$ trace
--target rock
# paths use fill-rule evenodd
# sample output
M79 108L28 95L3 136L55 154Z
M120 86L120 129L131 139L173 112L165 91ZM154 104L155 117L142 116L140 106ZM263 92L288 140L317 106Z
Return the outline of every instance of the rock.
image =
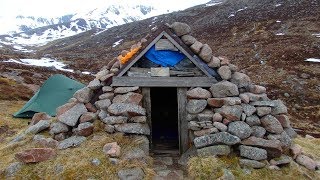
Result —
M285 131L283 132L279 135L275 135L271 134L268 135L268 139L272 139L279 140L281 143L283 149L289 149L291 147L292 141L290 137L289 137Z
M69 103L76 103L78 100L75 98L73 97L69 99L68 102Z
M105 124L105 126L104 130L108 133L114 133L115 131L115 129L113 125L111 125Z
M115 158L109 158L109 160L111 163L111 164L115 165L119 164L119 159Z
M296 159L295 159L297 163L305 167L310 170L315 170L317 165L316 166L316 162L307 156L305 155L299 154L301 155L298 155Z
M221 114L219 113L214 113L212 121L215 122L221 122L223 118Z
M137 167L138 168L123 169L118 172L118 176L120 180L140 180L144 179L145 175L142 169Z
M181 36L188 34L190 34L191 30L190 26L188 24L179 22L175 22L168 27L172 28L175 34L180 37Z
M111 125L118 124L126 123L128 118L124 116L109 116L105 118L102 120L105 124Z
M155 46L155 50L157 51L166 50L174 51L178 51L178 49L167 39L160 39L156 42Z
M292 137L292 139L297 137L297 133L295 131L292 127L288 127L290 128L285 128L284 130L291 139Z
M266 150L254 147L247 146L241 145L239 146L240 152L240 156L250 159L255 160L263 160L267 159L267 152Z
M190 46L196 42L196 38L192 37L194 36L188 35L183 35L181 38L181 39L186 45Z
M257 138L262 138L266 133L266 131L263 127L259 126L253 126L251 127L252 131L252 136L259 137Z
M209 67L212 68L219 68L220 66L220 59L214 56L213 55L209 63L208 64Z
M247 116L251 116L252 114L256 112L256 108L255 107L248 104L241 104L242 107L244 112Z
M93 124L89 122L84 122L86 123L80 123L76 129L74 129L74 133L79 136L86 136L84 137L90 136L93 132L94 128Z
M250 126L254 126L262 124L261 123L259 117L255 115L250 116L246 117L246 121L245 119L246 123Z
M96 79L102 80L101 79L101 78L109 74L109 71L105 69L100 71L95 75ZM115 60L114 62L116 62Z
M103 86L102 88L103 92L113 92L114 89L112 87L108 86Z
M14 155L20 161L24 163L33 163L45 161L54 157L56 154L55 150L51 148L34 148L26 150L25 150Z
M251 102L260 101L265 101L269 100L269 99L266 94L259 94L247 93L243 93L238 96L246 103L249 103L250 100ZM249 100L248 102L247 99Z
M279 100L274 100L273 102L275 103L275 107L272 107L272 109L271 114L273 115L284 114L288 113L287 108L284 104L283 101Z
M219 58L221 62L221 66L225 65L229 65L230 64L230 60L225 56L220 56L217 58Z
M173 165L173 161L172 157L157 157L156 156L155 161L168 166Z
M280 141L278 140L268 140L261 138L259 138L252 136L251 137L241 141L242 146L243 145L252 146L265 149L267 151L268 155L268 157L273 158L282 156L281 155L283 150L282 150Z
M215 109L214 111L217 113L219 113L224 117L231 121L236 121L240 120L242 113L242 107L239 105L231 106L227 106L225 105L220 108Z
M126 133L137 134L150 135L150 129L148 125L147 124L135 123L128 123L124 124L116 124L115 126L115 130L121 132Z
M86 139L85 137L81 136L72 136L60 142L58 146L58 149L67 149L67 148L80 146Z
M214 115L210 114L201 113L197 115L197 119L200 121L212 121L212 116Z
M138 142L135 144L139 145L137 147L144 151L145 154L148 155L149 155L149 143L150 145L149 139L145 136L138 136L135 138L135 142Z
M267 169L272 170L277 170L277 171L281 170L278 166L272 165L267 167L269 168Z
M197 41L191 45L190 48L195 54L199 54L200 51L203 45L201 42Z
M214 122L213 124L216 128L222 132L226 132L228 128L227 126L222 123L218 122Z
M100 80L104 85L104 82L108 80L109 79L111 79L114 75L115 74L110 72L110 74L108 74L100 78ZM112 68L114 68L118 66L119 66L120 63L119 62L118 60L116 63L115 62Z
M234 84L230 82L226 81L222 81L212 85L210 88L211 94L212 92L213 97L222 98L220 97L237 96L239 95L238 87Z
M142 115L146 115L146 110L140 106L135 104L119 103L114 103L108 107L108 112L115 115L133 116Z
M145 152L141 149L137 147L133 147L135 148L132 148L124 154L124 155L123 159L126 160L132 160L136 159L138 160L142 160L146 158L146 156Z
M307 139L315 139L313 136L306 134L305 137Z
M114 96L114 93L106 92L108 93L101 94L99 97L100 100L109 99L109 100L113 100Z
M244 159L240 159L239 162L241 167L248 167L257 169L261 169L261 168L265 167L265 164L261 162L254 160Z
M91 160L91 164L95 166L99 166L101 163L101 161L97 158L95 158Z
M286 155L282 155L278 158L277 158L270 160L270 164L272 165L279 166L290 164L290 163L292 160L292 158Z
M130 120L130 122L139 123L146 123L147 121L147 117L145 116L134 116L136 117L132 117Z
M102 86L99 79L95 79L93 80L89 83L87 87L91 89L92 90L96 90L100 88Z
M75 98L80 102L83 103L88 103L91 99L93 96L93 92L90 88L86 87L85 87L81 89L78 90L78 92L77 90L73 96Z
M220 131L216 128L211 128L207 129L203 129L198 131L194 131L194 135L197 137L206 135L219 132Z
M281 124L283 128L290 128L291 127L289 117L286 115L282 115L284 114L280 115L277 115L275 116L277 119Z
M179 161L178 159L178 164L185 166L186 166L190 158L191 158L197 155L196 148L193 146L191 146L188 150L181 155Z
M263 116L267 115L271 113L271 107L257 107L256 110L257 108L257 112L258 116L262 117Z
M234 121L236 122L231 122L228 126L228 131L229 133L234 135L240 138L240 139L244 139L249 137L251 135L252 131L249 125L242 121Z
M15 163L11 163L5 170L5 176L6 178L13 177L15 176L17 172L19 172L22 167L23 164L20 162L13 162Z
M249 85L248 87L248 91L255 94L261 94L266 93L266 88L262 86L256 85Z
M245 113L242 113L241 117L241 121L245 121L247 116L246 115Z
M129 93L122 95L118 95L113 99L113 103L130 103L139 105L141 102L143 97L142 95L137 93L129 92Z
M251 102L250 105L259 107L263 106L264 107L275 107L276 105L275 101L263 100L261 101L259 101Z
M262 125L268 132L278 134L282 133L284 131L280 123L275 117L271 115L266 115L268 116L265 116L260 120Z
M249 97L247 93L242 93L244 94L240 94L239 97L243 103L248 104L250 101L250 95Z
M231 151L230 146L226 145L215 145L213 146L206 147L199 149L197 149L197 152L199 156L207 156L222 155L226 155L230 154Z
M58 141L61 141L66 139L67 137L67 133L58 133L60 134L55 134L53 138L54 139Z
M116 87L118 88L114 89L114 93L121 94L125 94L129 92L134 92L138 90L140 88L136 86L134 87Z
M212 107L222 107L224 105L231 105L229 106L237 105L241 104L241 99L238 97L226 97L224 98L211 98L207 99L208 105Z
M105 154L106 155L112 157L118 157L120 156L121 148L117 143L118 142L111 142L113 143L108 143L104 145L103 150L103 151Z
M207 99L211 97L211 93L207 90L202 88L196 88L192 89L188 91L187 92L186 94L188 98L195 99Z
M231 79L231 74L232 74L230 69L229 66L222 66L218 69L218 73L223 80L227 80Z
M204 44L201 49L199 55L200 58L207 63L209 63L211 61L212 55L212 50L208 44ZM230 75L231 77L231 74Z
M50 148L55 148L57 147L59 142L58 141L51 138L46 138L42 135L35 135L33 139L34 142L39 145L43 147Z
M197 122L193 121L190 121L188 124L188 129L190 129L194 131L198 131L202 128L200 126Z
M187 108L186 106L187 111L191 114L196 114L201 112L205 109L207 105L207 101L205 100L189 100L188 104L187 102Z
M220 178L218 179L225 180L235 180L236 179L232 172L227 169L223 169L223 176Z
M290 94L288 93L284 93L284 96L288 98L290 97Z
M96 113L88 112L83 114L82 114L79 121L81 123L89 122L93 122L97 117Z
M40 120L39 122L34 125L31 126L26 129L25 133L27 134L31 133L29 134L36 134L50 127L50 121L46 120Z
M249 86L251 84L251 80L250 79L246 74L238 72L236 72L232 75L231 82L235 84L240 88Z
M41 120L50 120L52 117L44 112L39 112L41 113L35 113L32 118L30 125L34 125L36 124Z
M102 99L104 100L100 100L95 102L95 106L99 109L107 109L111 104L111 103L110 99Z
M240 143L241 139L236 136L234 136L226 132L219 132L221 133L212 134L199 137L197 137L194 139L194 143L197 148L201 148L206 146L222 144L230 145L234 145Z
M59 116L58 115L58 120L63 123L69 126L73 126L72 127L76 125L78 121L80 116L85 113L87 112L87 110L83 103L78 103L64 113Z
M108 116L109 116L108 112L105 110L100 110L100 112L98 114L99 119L101 120L107 117Z
M296 144L292 144L290 148L290 154L292 155L293 159L296 159L298 155L300 155L302 152L302 147L300 145Z
M228 65L232 73L237 72L238 71L238 67L237 66L233 64L230 64Z
M94 106L90 103L86 103L85 106L89 112L91 112L96 113L97 111L96 107Z

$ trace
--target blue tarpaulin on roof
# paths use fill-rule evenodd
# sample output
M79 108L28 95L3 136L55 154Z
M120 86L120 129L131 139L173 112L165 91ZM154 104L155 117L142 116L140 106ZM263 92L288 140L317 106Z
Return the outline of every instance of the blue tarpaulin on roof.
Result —
M177 51L163 50L158 50L160 51L155 50L155 46L151 47L145 55L146 59L147 58L151 61L164 67L173 66L175 65L185 58L185 55Z

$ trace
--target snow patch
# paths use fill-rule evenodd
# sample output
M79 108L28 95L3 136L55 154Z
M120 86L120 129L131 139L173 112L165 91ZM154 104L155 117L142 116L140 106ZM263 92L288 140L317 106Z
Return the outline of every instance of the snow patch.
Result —
M121 39L113 43L112 47L115 47L119 45L123 40L124 39Z
M311 35L313 36L317 36L315 37L320 38L320 33L315 33L313 34Z
M234 14L230 14L228 17L228 18L233 17L236 15Z
M281 36L286 35L283 33L277 33L274 35Z
M275 7L278 7L283 5L279 3L280 4L276 4Z
M210 3L207 3L206 5L207 7L212 6L218 5L224 3L222 2L214 2Z
M304 61L309 62L316 62L320 63L320 59L316 58L309 58Z
M93 73L86 71L82 72L82 74L84 74L89 75Z
M281 23L281 21L279 20L275 21L278 23Z
M74 72L74 70L70 69L63 68L67 65L63 64L65 63L59 62L55 59L46 58L42 58L40 59L22 59L18 60L10 59L2 62L9 62L21 64L26 65L32 66L45 67L54 67L59 70L71 72Z
M236 11L236 12L240 12L248 8L249 7L245 7L243 8Z
M33 52L33 50L29 50L24 47L18 45L14 45L13 48L17 50L15 51L26 52Z

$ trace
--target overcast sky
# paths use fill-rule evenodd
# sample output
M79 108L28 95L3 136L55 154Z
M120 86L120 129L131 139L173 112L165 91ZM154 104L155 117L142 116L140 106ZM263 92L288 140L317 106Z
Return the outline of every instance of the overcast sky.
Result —
M106 6L110 4L141 4L150 4L154 5L158 8L166 8L166 6L170 6L169 10L170 9L182 9L190 7L197 4L205 3L210 0L0 0L0 17L14 17L18 15L33 16L52 17L64 15L68 13L81 12L87 11L95 8L101 6Z

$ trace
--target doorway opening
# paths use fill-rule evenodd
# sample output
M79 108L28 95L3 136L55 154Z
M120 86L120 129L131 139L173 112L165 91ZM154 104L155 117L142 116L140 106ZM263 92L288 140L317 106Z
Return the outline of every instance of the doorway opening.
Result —
M151 109L152 131L152 149L154 153L159 155L164 154L179 154L179 145L178 122L178 116L177 93L177 88L152 88L150 93L151 97Z

